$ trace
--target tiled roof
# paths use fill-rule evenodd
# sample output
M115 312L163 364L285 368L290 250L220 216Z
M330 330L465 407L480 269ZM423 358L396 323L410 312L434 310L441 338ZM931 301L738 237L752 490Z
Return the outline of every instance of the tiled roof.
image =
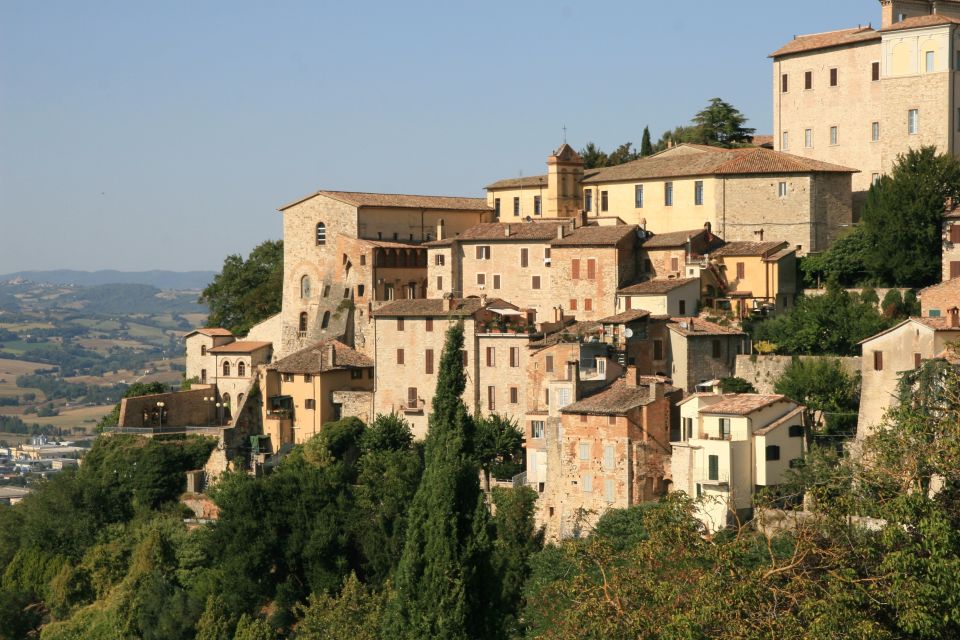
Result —
M680 278L676 279L655 279L627 286L616 291L618 295L661 295L699 280L698 278Z
M195 334L201 334L210 337L229 337L233 335L229 330L222 328L199 328L187 334L187 336Z
M448 300L440 298L410 299L398 300L388 303L372 312L375 317L398 317L405 316L414 317L421 316L425 317L436 316L471 316L482 308L493 306L500 308L519 309L514 305L500 299L494 298L486 299L485 304L483 299L475 297L470 297L463 299L453 299L451 308L447 307Z
M602 333L602 325L597 322L592 322L584 321L582 322L576 322L546 335L541 339L535 341L531 341L528 346L535 349L540 349L554 345L563 342L573 342L580 336Z
M406 242L365 239L358 239L358 243L363 243L369 246L380 248L414 249L421 248L423 243Z
M774 143L774 136L770 135L754 135L751 140L751 144L755 146L762 147L772 148Z
M702 234L706 233L706 229L701 228L685 231L677 231L650 235L642 242L642 249L663 248L672 248L684 246L689 238L695 238Z
M780 401L788 399L784 396L777 394L772 395L760 394L725 394L719 402L701 408L698 413L707 414L719 414L746 415Z
M547 175L538 175L536 176L529 176L499 180L484 187L488 190L529 187L547 187Z
M623 379L619 379L611 385L599 392L562 408L560 413L571 414L622 415L637 407L650 404L655 401L650 395L649 385L643 384L638 386L629 384ZM664 393L669 393L677 389L666 385Z
M960 219L960 203L956 204L958 205L948 204L944 214L944 219Z
M711 252L709 257L740 256L752 256L763 257L778 251L788 244L784 241L770 241L764 242L737 241L733 242L729 242Z
M637 232L637 225L612 225L610 226L588 226L580 227L562 239L556 238L551 242L551 246L601 246L606 245L615 246L626 237Z
M318 195L322 195L354 206L363 207L415 208L419 209L452 210L493 211L484 198L475 198L419 195L397 194L389 194L321 190L279 208L281 211Z
M960 278L956 278L948 280L921 289L917 294L922 298L925 292L930 292L942 289L956 289L960 290ZM956 306L960 307L960 296L958 296L956 302Z
M778 57L786 55L860 43L881 39L881 34L870 27L858 27L828 32L798 36L793 40L768 56L770 57Z
M916 323L935 331L960 331L960 327L955 328L949 327L949 316L935 318L925 317L911 317L887 329L865 339L857 344L862 345L893 332L910 323Z
M734 327L723 326L706 320L702 318L693 318L679 317L677 318L671 318L667 325L669 329L682 336L690 337L707 336L732 335L746 335L744 332Z
M570 223L551 221L549 222L530 222L484 223L468 228L453 239L460 241L497 241L538 240L544 241L557 238L557 227ZM510 235L506 235L508 227Z
M650 316L650 312L642 309L633 309L603 318L597 321L602 324L623 324L646 318Z
M311 346L296 352L266 367L281 373L302 374L319 374L329 371L356 368L366 368L375 366L373 360L336 339L329 339L317 343ZM328 359L328 347L332 344L334 348L334 362L330 363Z
M765 435L783 425L788 421L793 419L796 416L803 413L807 407L800 405L795 408L780 418L779 418L765 427L758 429L753 433L756 435Z
M207 350L208 353L220 354L233 353L251 353L258 350L272 346L272 342L248 341L239 341L215 347Z
M960 24L960 19L953 18L940 14L925 15L907 18L890 26L881 29L882 32L888 32L904 30L914 28L918 28L950 24Z

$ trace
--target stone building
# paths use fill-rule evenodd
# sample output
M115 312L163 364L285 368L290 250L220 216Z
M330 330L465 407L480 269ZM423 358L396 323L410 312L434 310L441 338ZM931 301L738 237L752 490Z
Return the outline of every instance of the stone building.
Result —
M206 384L215 378L216 360L214 354L210 353L210 349L234 342L236 339L229 330L221 328L200 328L189 333L184 337L186 356L185 376L187 380L195 379L202 384Z
M262 407L264 434L269 437L268 452L279 453L290 445L301 444L319 433L323 424L356 414L356 407L345 407L336 398L337 392L353 392L366 395L371 401L374 383L373 360L335 339L328 339L289 355L263 368L258 378L261 396L265 399ZM368 410L363 418L370 419Z
M699 318L673 318L667 323L669 339L662 352L667 354L668 373L674 385L686 392L693 392L697 390L698 385L733 375L737 355L750 353L749 338L745 332L730 326L725 326Z
M655 279L683 278L692 275L686 270L690 263L696 264L714 249L723 245L723 240L713 233L711 225L707 223L702 228L664 233L649 233L641 240L639 272L640 277Z
M425 243L446 234L456 234L480 223L493 220L493 213L484 199L451 197L319 191L280 208L284 226L284 276L280 334L273 340L281 357L325 339L342 337L362 352L372 354L373 348L366 340L372 326L370 314L376 306L392 300L425 298L427 272Z
M680 402L680 427L671 438L672 454L670 462L674 491L682 491L701 500L697 505L697 515L708 533L752 519L755 493L758 489L784 483L787 472L805 456L804 407L781 395L696 393Z
M712 301L713 305L731 311L738 317L748 317L753 310L785 311L793 306L797 290L798 273L795 250L783 241L755 242L728 242L708 255L709 263L717 268L709 274L717 277L708 280L717 292Z
M954 278L922 289L917 295L921 305L921 316L935 318L947 316L948 310L955 307L960 307L960 278Z
M636 309L643 309L655 315L680 316L697 316L700 304L701 281L699 277L692 278L660 279L648 280L623 287L616 292L616 311L621 312Z
M960 277L960 207L954 206L944 214L942 233L942 280L946 281Z
M221 424L229 424L232 418L247 410L245 406L251 397L251 391L254 389L259 368L269 363L272 355L272 344L268 342L244 341L235 341L208 349L207 353L213 356L213 374L212 383L218 393L221 406L217 411Z
M881 0L881 30L861 26L830 32L798 36L772 54L774 141L776 150L859 169L852 182L856 209L860 210L871 182L890 170L898 155L926 144L955 155L960 149L957 133L960 115L954 105L957 87L960 4L953 0Z

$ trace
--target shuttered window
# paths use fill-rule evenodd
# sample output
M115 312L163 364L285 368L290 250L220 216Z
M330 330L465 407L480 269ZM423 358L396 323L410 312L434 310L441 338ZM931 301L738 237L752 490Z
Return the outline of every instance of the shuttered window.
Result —
M596 275L596 260L590 257L587 261L587 279L595 279Z
M433 374L434 370L434 351L431 349L427 349L425 352L425 374Z
M486 365L489 367L495 367L495 347L486 347Z
M510 347L510 367L519 367L519 359L520 361L519 354L520 350L519 347Z
M573 259L571 262L571 278L577 280L580 276L580 259Z
M708 480L719 480L719 457L716 455L708 455Z
M397 364L399 365L403 365L404 363L404 349L397 349L396 360L397 358Z
M520 251L520 266L524 268L528 266L528 249L523 247Z

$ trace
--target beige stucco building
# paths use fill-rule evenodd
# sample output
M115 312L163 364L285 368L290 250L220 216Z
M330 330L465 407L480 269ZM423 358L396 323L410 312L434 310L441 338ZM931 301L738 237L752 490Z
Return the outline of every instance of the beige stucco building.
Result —
M755 492L759 488L777 485L785 481L787 472L803 458L805 451L804 407L781 395L696 393L680 402L680 429L672 443L671 471L674 491L685 491L689 496L697 498L697 516L709 533L744 522L752 518Z
M217 363L214 354L210 353L210 349L234 342L236 339L229 330L221 328L200 328L189 333L184 337L186 356L185 376L187 380L195 379L202 384L212 383L215 377Z
M889 171L899 154L924 145L934 145L942 152L959 153L957 133L960 122L956 73L960 66L960 3L950 0L880 0L882 15L880 31L867 26L797 37L770 55L773 61L773 109L775 150L860 169L853 177L855 208L860 209L872 180Z

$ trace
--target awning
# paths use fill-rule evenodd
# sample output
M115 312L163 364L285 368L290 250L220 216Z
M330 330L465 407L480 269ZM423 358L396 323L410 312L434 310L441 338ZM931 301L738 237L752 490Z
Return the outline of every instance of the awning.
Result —
M488 310L498 314L502 316L519 316L524 315L520 311L512 309L503 309L489 308Z

